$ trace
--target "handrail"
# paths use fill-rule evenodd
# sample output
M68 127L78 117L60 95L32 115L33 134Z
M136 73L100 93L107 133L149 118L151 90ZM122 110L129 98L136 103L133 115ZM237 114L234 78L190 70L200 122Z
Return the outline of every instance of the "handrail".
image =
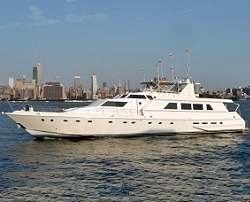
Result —
M95 109L91 108L93 109L89 108L85 108L85 110L83 110L89 114L87 115L91 115L92 113L96 113L100 112L101 114L105 115L109 114L114 115L129 114L133 116L133 115L138 114L139 114L136 109L111 109L97 108Z

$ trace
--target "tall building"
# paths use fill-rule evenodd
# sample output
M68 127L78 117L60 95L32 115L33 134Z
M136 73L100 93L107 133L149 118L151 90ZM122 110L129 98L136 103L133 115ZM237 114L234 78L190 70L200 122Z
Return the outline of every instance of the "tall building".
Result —
M37 83L41 88L42 84L42 64L40 60L40 57L38 57L37 72Z
M74 89L76 90L80 88L81 88L81 77L79 76L74 76Z
M27 82L27 78L26 75L23 75L22 80L23 80L23 84L25 84Z
M103 88L107 88L107 82L103 82Z
M98 99L98 85L97 78L95 74L92 74L91 79L91 88L92 98L93 100Z
M127 89L129 93L131 90L131 84L130 80L128 80L127 85L128 89Z
M13 77L9 77L9 85L12 89L14 86L14 78Z
M64 86L59 82L46 82L46 83L43 87L43 98L47 100L61 100L66 99L66 98L64 90Z
M41 87L42 85L42 64L40 60L40 57L38 57L38 61L37 66L33 67L33 80L35 80L36 84Z
M37 68L35 65L33 68L33 80L35 80L36 85L38 81L38 75Z
M35 81L36 87L35 86L36 97L39 98L41 94L42 88L42 64L40 60L40 57L38 57L38 61L37 66L33 67L33 80Z

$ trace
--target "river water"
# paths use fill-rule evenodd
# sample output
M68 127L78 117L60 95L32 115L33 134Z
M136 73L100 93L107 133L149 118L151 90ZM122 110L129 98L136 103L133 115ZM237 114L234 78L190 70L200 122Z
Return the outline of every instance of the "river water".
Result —
M207 135L186 135L164 136L129 138L115 138L80 140L48 139L41 141L36 140L4 115L0 113L0 201L80 201L250 201L250 132L240 133L230 133ZM244 119L250 123L250 101L241 101L241 112ZM0 111L11 111L7 103L0 103ZM26 103L13 103L13 108L19 108ZM51 105L51 103L33 103L33 105ZM65 103L52 103L52 105L65 105ZM76 103L73 105L80 105L83 103Z

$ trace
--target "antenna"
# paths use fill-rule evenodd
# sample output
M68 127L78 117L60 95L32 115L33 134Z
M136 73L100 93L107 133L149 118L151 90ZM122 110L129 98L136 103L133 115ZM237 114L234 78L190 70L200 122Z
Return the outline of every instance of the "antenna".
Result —
M145 83L145 69L142 70L143 74L143 80Z
M174 81L174 71L173 58L173 54L171 53L169 53L169 55L171 58L171 64L172 64L170 68L172 75L172 81Z
M187 49L189 48L185 49L185 51L187 54L187 62L188 74L188 78L190 75L190 62L189 53L189 49Z
M160 77L159 74L159 70L158 65L160 62L161 66L161 70L162 76L163 79L163 74L162 61L163 60L159 59L157 65L158 79L158 81Z

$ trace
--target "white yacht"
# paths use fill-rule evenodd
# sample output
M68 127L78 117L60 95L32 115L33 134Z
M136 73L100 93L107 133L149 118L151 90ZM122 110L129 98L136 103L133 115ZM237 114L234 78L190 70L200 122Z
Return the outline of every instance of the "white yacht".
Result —
M158 80L147 82L142 82L145 88L140 92L136 92L120 95L112 99L97 100L87 106L67 109L56 112L46 112L29 106L21 110L5 113L10 118L32 135L38 138L50 137L57 138L65 138L114 137L142 136L153 135L188 134L196 133L198 134L205 133L236 132L243 132L245 129L245 122L239 112L239 104L235 103L229 99L202 98L195 94L194 85L190 78L186 78L175 82L170 82Z

